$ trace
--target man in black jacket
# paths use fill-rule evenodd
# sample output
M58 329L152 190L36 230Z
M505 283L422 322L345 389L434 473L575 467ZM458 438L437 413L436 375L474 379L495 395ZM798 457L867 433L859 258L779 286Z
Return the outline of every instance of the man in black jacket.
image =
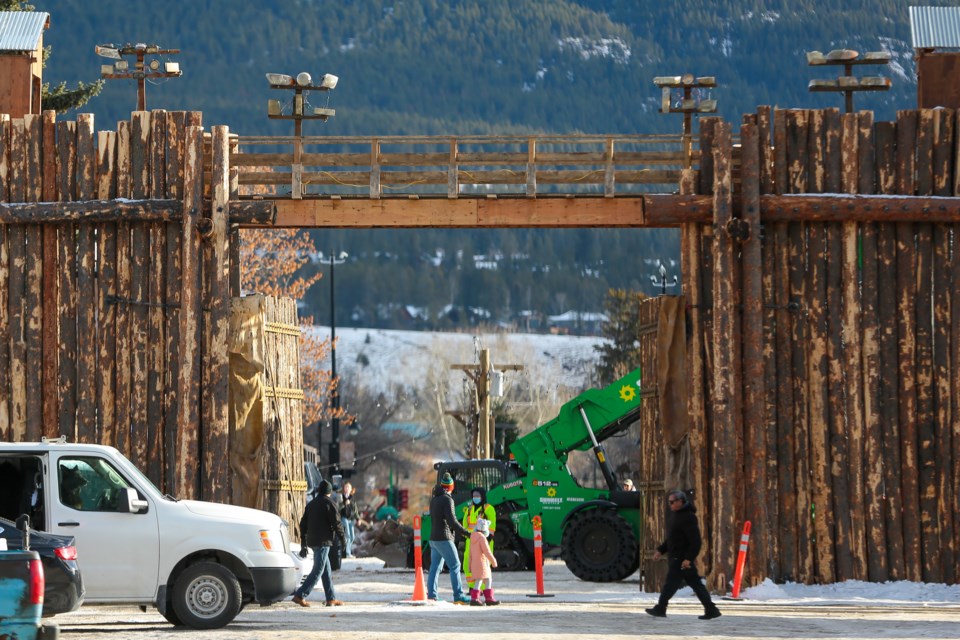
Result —
M458 522L454 514L455 505L451 494L455 484L449 473L445 473L440 484L435 487L430 505L431 529L430 542L431 564L427 582L427 599L436 601L439 578L445 563L449 565L454 604L469 604L470 600L463 592L463 586L460 573L461 565L455 541L455 533L467 538L472 534Z
M331 569L329 554L335 538L343 543L344 533L338 508L331 498L332 486L327 480L320 482L318 495L307 504L300 522L301 542L301 557L305 557L308 546L313 552L313 568L293 595L293 602L304 607L310 606L306 599L320 577L325 595L325 606L340 606L344 603L337 599L331 577Z
M658 547L654 555L654 560L658 560L665 552L668 556L668 572L656 607L645 609L647 614L656 617L666 617L666 610L670 599L676 592L684 581L691 587L705 609L705 613L698 618L707 620L719 617L721 613L712 601L709 593L702 582L694 564L702 544L702 540L694 506L683 491L675 490L668 494L667 499L670 510L666 540Z

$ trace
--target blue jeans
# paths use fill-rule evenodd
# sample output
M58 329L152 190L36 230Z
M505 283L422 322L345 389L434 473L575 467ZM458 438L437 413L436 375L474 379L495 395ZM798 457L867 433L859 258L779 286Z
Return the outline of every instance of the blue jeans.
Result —
M318 578L320 578L324 592L326 601L337 599L331 578L331 566L329 560L330 546L322 546L318 547L312 547L314 564L310 572L306 577L301 585L293 594L302 598L306 598L310 594L317 582Z
M345 534L344 557L349 557L353 556L352 545L355 539L355 523L350 518L341 518L341 520Z
M451 583L454 601L464 599L463 589L460 572L461 565L457 549L453 541L430 541L431 563L427 583L427 599L437 599L439 576L445 564L449 565Z

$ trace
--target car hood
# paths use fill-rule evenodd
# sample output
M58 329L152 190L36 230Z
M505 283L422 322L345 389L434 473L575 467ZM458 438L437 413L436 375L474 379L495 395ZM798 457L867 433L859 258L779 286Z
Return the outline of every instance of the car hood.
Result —
M201 501L181 500L180 502L187 510L196 515L220 519L227 519L267 528L279 528L282 520L277 516L269 512L231 505Z

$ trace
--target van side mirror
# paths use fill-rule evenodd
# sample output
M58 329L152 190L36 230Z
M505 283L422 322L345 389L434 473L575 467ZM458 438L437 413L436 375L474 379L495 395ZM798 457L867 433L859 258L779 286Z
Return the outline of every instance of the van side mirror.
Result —
M142 513L147 511L149 505L147 501L139 498L138 492L135 488L129 487L126 490L127 511L131 513Z

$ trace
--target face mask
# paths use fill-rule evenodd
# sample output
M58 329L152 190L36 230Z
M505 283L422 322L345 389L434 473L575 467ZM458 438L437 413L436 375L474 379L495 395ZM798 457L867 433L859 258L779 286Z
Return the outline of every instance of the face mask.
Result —
M472 499L474 504L478 506L481 502L481 498L479 497L474 496Z

